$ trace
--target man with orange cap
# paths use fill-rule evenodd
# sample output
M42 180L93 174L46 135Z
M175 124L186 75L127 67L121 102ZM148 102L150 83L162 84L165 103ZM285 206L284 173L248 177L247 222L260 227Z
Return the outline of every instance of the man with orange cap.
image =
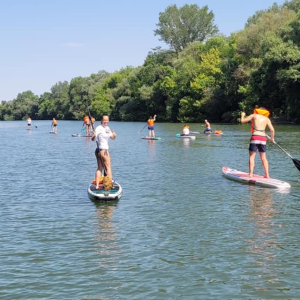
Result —
M266 144L267 138L265 130L267 126L270 131L271 138L270 139L271 142L274 142L275 131L273 126L269 118L270 113L266 108L261 107L259 108L255 108L253 112L250 116L246 117L244 112L241 112L241 123L246 123L251 121L252 125L251 132L252 133L250 141L249 150L249 176L252 177L254 172L255 161L255 157L257 150L259 153L265 173L265 177L269 179L269 166L268 161L266 155Z

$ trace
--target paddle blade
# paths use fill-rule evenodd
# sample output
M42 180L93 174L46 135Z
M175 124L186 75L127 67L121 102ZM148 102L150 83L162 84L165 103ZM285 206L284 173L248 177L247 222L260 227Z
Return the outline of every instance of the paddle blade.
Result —
M292 159L294 164L299 171L300 171L300 161L296 159Z

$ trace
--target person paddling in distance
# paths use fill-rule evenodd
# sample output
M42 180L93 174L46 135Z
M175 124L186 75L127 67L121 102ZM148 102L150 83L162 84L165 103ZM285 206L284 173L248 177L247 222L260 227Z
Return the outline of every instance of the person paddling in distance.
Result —
M96 118L92 117L90 118L92 129L94 127L95 119Z
M31 130L32 127L31 126L32 120L29 116L27 119L27 129L30 130Z
M263 168L265 173L265 178L269 178L269 164L266 155L266 144L267 138L265 130L267 126L270 131L271 138L270 139L271 142L275 143L274 137L275 135L275 131L273 126L269 118L270 113L266 108L261 107L259 108L255 108L253 112L254 113L247 117L246 116L245 112L241 112L241 123L246 123L250 121L252 122L251 131L252 135L251 136L249 147L249 176L253 178L255 163L255 156L257 151L258 151L261 159Z
M83 121L83 126L85 126L86 136L89 136L90 132L90 120L89 116L84 116Z
M57 133L57 120L54 118L53 117L52 124L52 128L53 132Z
M210 123L206 120L205 121L205 127L206 127L204 131L204 133L211 133L212 131Z
M151 137L155 138L154 123L156 120L156 115L154 115L153 119L152 116L150 116L147 122L148 126L149 133L149 137Z
M110 139L114 140L117 134L108 127L109 119L109 115L102 115L101 125L97 126L94 132L93 131L92 141L96 140L97 146L95 151L95 155L97 160L97 168L95 176L96 184L96 189L99 189L99 182L103 171L105 171L107 176L112 180L111 159L110 157L108 141Z
M190 127L187 125L185 125L183 126L182 135L189 135L190 133Z

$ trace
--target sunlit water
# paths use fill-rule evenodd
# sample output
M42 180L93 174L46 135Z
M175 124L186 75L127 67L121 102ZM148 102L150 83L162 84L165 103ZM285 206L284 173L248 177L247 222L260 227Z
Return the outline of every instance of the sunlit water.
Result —
M95 144L88 138L72 137L71 133L80 133L82 122L58 121L58 135L49 134L51 121L34 122L37 127L30 131L26 131L26 122L0 122L0 155L1 159L0 180L1 217L0 222L0 262L1 266L0 287L0 299L244 299L300 299L299 273L300 260L300 173L295 167L291 159L275 145L267 145L271 176L289 182L292 188L284 193L277 190L245 185L228 180L222 176L221 168L226 165L244 171L248 169L248 145L250 133L248 125L213 125L213 129L223 129L224 136L212 136L198 135L195 141L179 139L174 136L183 128L181 124L155 124L156 134L163 139L153 142L140 139L148 132L137 133L144 127L144 123L126 123L110 122L110 127L117 132L117 139L110 142L114 178L122 185L124 192L119 202L108 204L96 204L88 199L87 188L95 173L96 161L94 156ZM300 126L276 126L276 141L296 158L300 158ZM191 130L203 132L202 124L191 124ZM257 156L255 172L262 174L261 164Z

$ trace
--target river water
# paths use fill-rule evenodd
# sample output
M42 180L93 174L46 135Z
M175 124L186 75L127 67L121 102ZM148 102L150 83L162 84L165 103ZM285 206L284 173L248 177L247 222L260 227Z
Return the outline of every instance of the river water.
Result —
M198 135L195 141L179 139L174 136L181 131L182 124L155 123L156 135L163 139L156 141L147 141L140 138L148 132L137 133L144 127L143 123L110 122L110 127L117 132L117 139L110 142L114 178L123 186L123 197L116 203L95 203L89 200L87 193L88 185L94 177L96 162L94 155L95 143L88 138L72 137L71 134L80 132L82 122L70 121L58 121L58 135L49 134L51 121L36 121L31 131L26 131L26 122L0 122L1 143L0 196L1 209L0 228L0 262L1 266L0 287L0 299L237 299L300 299L300 272L300 173L295 167L291 159L275 145L268 144L268 156L270 164L270 176L289 182L292 186L289 191L282 192L278 190L245 185L228 180L222 176L221 168L226 165L244 171L248 170L248 145L250 134L248 125L213 125L213 129L223 129L224 136L212 136ZM287 150L296 158L300 158L300 126L275 126L277 143ZM203 132L203 124L191 124L191 130ZM257 156L255 172L262 174L261 164Z

